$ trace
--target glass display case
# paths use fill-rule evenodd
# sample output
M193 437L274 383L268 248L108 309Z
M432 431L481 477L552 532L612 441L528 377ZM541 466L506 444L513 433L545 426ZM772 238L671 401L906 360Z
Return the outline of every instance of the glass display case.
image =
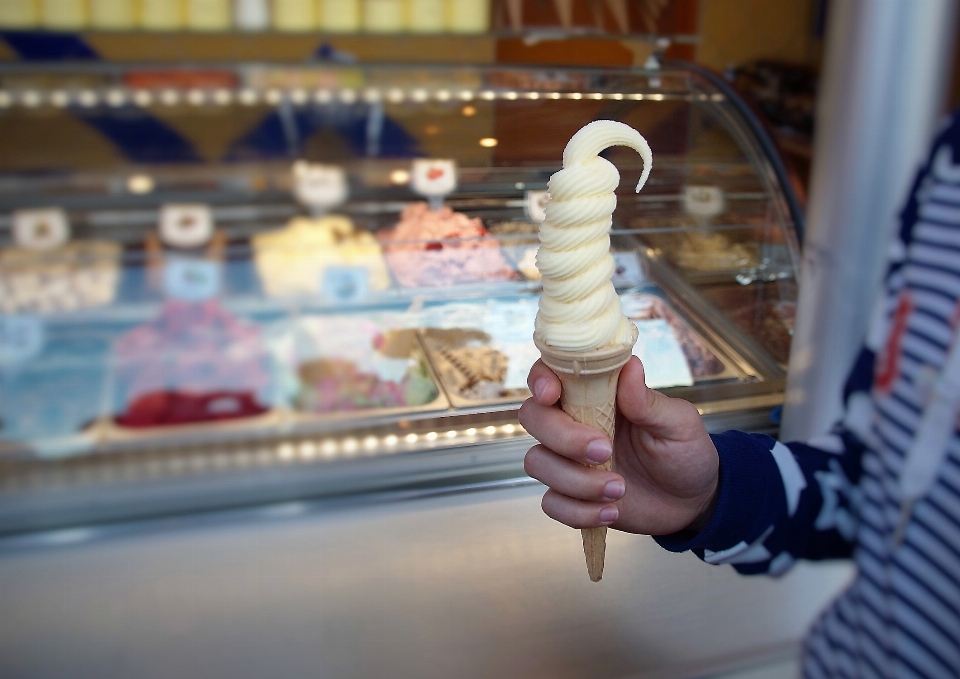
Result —
M516 420L528 369L539 356L531 340L540 284L534 261L546 187L570 135L592 119L616 119L638 128L654 150L653 172L640 195L631 191L641 170L640 158L615 148L608 152L622 174L611 240L623 308L641 330L637 346L651 385L695 402L712 428L771 429L770 411L781 403L795 305L800 217L776 153L754 119L724 83L690 65L675 63L645 70L345 65L0 65L0 441L0 533L278 500L419 485L454 487L481 478L517 478L529 439Z

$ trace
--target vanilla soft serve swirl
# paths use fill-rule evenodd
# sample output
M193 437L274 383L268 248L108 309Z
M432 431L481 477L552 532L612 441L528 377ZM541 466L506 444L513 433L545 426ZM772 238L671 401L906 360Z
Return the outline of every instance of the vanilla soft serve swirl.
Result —
M546 206L546 218L539 231L540 246L537 256L537 266L542 276L543 289L536 321L536 332L545 343L558 349L585 351L632 340L632 323L623 315L619 299L611 282L615 267L609 251L612 215L617 203L615 192L621 178L616 166L597 155L608 147L618 145L630 147L642 155L643 169L636 191L644 185L651 170L652 154L646 141L636 130L622 123L611 121L595 121L582 128L570 139L563 153L563 169L552 175L548 183L549 200Z

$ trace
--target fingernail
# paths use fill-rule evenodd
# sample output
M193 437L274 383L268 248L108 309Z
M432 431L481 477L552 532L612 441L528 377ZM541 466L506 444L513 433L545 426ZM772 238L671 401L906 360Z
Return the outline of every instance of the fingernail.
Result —
M604 488L604 498L607 500L619 500L625 494L625 486L623 481L618 480L614 480L607 483Z
M612 448L610 442L604 439L597 439L590 442L586 449L586 459L593 464L601 464L607 461L612 456Z
M535 382L533 390L535 396L538 401L542 398L543 394L548 387L548 380L544 378L540 378Z
M600 521L605 524L610 524L617 520L619 515L619 510L615 507L604 507L600 512Z

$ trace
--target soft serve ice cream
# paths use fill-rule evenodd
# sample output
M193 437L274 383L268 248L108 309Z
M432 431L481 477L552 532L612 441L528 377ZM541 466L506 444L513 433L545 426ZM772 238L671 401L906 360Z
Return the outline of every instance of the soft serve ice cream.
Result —
M542 276L543 292L540 299L535 332L543 343L556 348L572 351L587 351L616 344L633 342L633 323L625 317L611 280L616 265L609 251L612 214L617 204L615 192L621 178L615 166L598 154L610 146L626 146L638 152L643 160L643 169L636 191L640 191L649 176L652 164L652 153L646 141L636 130L622 123L602 120L590 123L573 135L563 152L563 168L549 178L548 189L550 199L546 206L546 218L539 230L540 247L535 261Z

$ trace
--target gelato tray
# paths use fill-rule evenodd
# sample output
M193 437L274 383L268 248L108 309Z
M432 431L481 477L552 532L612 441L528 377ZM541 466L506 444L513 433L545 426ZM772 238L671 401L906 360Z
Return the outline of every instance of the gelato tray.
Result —
M482 405L517 403L529 397L526 378L530 368L540 355L532 340L537 304L536 298L490 299L479 303L452 303L431 307L422 311L418 317L421 341L431 364L451 404L457 407L476 407Z
M647 368L648 385L655 388L671 386L688 386L692 384L743 378L741 374L725 361L706 339L696 331L662 297L647 293L628 293L620 296L624 314L637 324L640 335L635 351L644 361ZM660 383L651 383L651 370L655 365L662 370L661 364L677 363L674 347L679 349L685 360L689 378L685 376L681 367L677 366L664 375ZM664 333L668 328L675 342L664 341ZM645 344L660 353L642 354Z
M641 238L664 254L668 260L684 272L700 274L736 272L758 268L761 264L761 259L755 243L742 243L725 233L689 231L681 234L643 234Z
M252 240L255 264L265 293L271 297L283 297L319 294L329 301L349 300L354 296L342 289L345 280L363 289L354 291L354 295L385 290L391 284L379 245L371 233L355 227L347 217L330 215L319 219L300 217L294 219L283 229L256 234Z
M742 329L758 338L760 342L778 362L784 365L788 363L795 322L796 303L791 301L767 301L758 307L745 307L730 313L732 320Z
M525 380L529 369L540 356L531 339L538 305L535 298L520 298L512 300L491 300L481 303L450 303L429 308L420 312L414 321L422 327L419 334L423 347L437 377L451 404L457 407L476 407L481 405L516 403L530 396ZM734 367L662 297L648 293L627 293L620 296L624 313L638 326L639 338L634 352L646 363L648 384L655 389L740 379L744 376Z
M460 284L519 280L519 276L504 256L496 239L490 237L480 218L472 218L446 207L431 211L426 203L412 203L404 209L396 226L378 233L390 269L400 286L412 288L446 287Z
M141 428L190 424L259 416L270 410L271 375L268 355L258 325L229 313L216 299L201 303L171 301L164 304L157 318L126 331L115 343L113 357L117 411L113 421L122 427Z
M449 398L454 405L466 405L499 401L511 402L524 400L530 395L525 385L511 384L507 379L507 370L512 359L508 354L492 346L493 338L487 333L476 330L454 329L427 329L421 332L421 338L429 354L431 362Z
M794 285L779 282L758 284L750 286L734 285L709 286L702 289L702 294L719 309L725 313L737 326L750 336L756 338L775 360L784 366L788 361L793 333L796 310L796 289Z
M683 234L672 254L672 258L681 269L693 272L739 271L745 269L753 269L760 266L760 259L755 243L742 243L732 239L727 234L707 232L701 233L692 231Z
M49 251L38 251L16 248L0 250L0 314L65 312L96 307L110 304L114 299L120 276L120 245L111 242L77 241Z
M316 416L342 417L373 412L378 416L420 410L441 410L447 406L417 338L417 330L405 326L407 315L400 313L383 312L361 317L352 315L306 316L279 322L268 330L268 342L277 367L281 403L286 407Z
M740 272L756 270L764 266L764 255L761 251L762 240L769 236L761 223L756 223L756 217L729 214L716 226L697 224L690 216L655 216L630 219L630 227L640 241L658 251L664 258L689 276L729 275ZM731 224L740 225L731 229Z

